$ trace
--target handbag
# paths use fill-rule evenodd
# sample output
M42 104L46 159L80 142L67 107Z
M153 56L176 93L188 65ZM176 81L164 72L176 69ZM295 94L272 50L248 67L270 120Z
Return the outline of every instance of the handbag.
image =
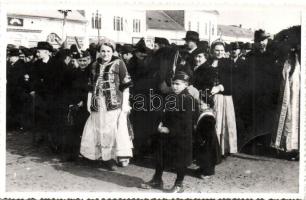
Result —
M93 94L91 100L91 108L90 106L91 111L96 112L100 111L99 110L99 97L95 94Z
M209 96L208 95L208 89L206 89L205 92L205 104L209 107L202 109L200 106L200 112L201 112L199 117L198 118L196 125L197 128L199 125L203 120L205 118L209 119L210 121L214 121L215 123L216 116L215 111L211 106L208 101ZM198 101L201 102L201 99Z

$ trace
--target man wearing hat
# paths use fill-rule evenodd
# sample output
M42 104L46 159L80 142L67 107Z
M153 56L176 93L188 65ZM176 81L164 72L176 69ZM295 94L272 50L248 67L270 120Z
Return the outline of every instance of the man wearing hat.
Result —
M90 54L92 62L95 60L96 60L97 52L97 45L94 43L90 43L89 46L88 50Z
M147 56L151 53L151 49L148 48L145 43L144 38L141 38L135 46L134 44L134 54L130 61L131 61L127 67L129 73L134 83L138 80L136 79L142 78L142 75L145 74L145 73L147 69Z
M231 60L235 63L237 62L240 56L241 51L241 47L239 43L237 42L233 42L231 43L230 44L230 56Z
M267 49L269 35L264 30L260 29L254 32L254 49L250 52L246 58L246 65L247 71L245 80L244 95L242 106L242 111L241 116L244 122L245 128L246 129L245 133L240 135L242 136L238 140L240 151L244 146L252 148L251 153L255 154L261 151L267 151L270 141L271 134L273 130L274 116L276 109L278 93L279 93L280 71L277 66L273 55Z
M198 33L194 31L187 31L186 34L185 38L183 38L185 41L186 46L188 51L190 54L190 60L189 58L188 63L191 65L189 66L194 66L194 59L193 61L194 56L193 51L196 50L198 45L197 45L199 41L199 33Z
M75 58L78 63L78 68L71 71L69 77L67 77L69 83L64 84L68 86L65 91L65 100L64 107L65 105L64 114L67 120L69 119L66 123L65 131L63 133L63 156L64 160L69 161L73 161L77 159L79 154L80 148L81 137L84 126L87 119L89 115L86 105L88 93L89 66L90 62L90 55L89 51L82 51L75 56Z
M152 179L148 182L141 184L141 188L146 189L150 189L154 188L163 190L163 184L162 175L164 170L168 167L174 167L177 175L174 185L169 192L174 193L182 193L184 190L183 182L187 168L191 164L192 158L192 133L194 109L196 107L192 104L195 102L192 96L188 92L187 88L189 84L190 77L185 72L177 71L172 80L172 86L171 101L175 100L176 103L175 108L166 102L165 111L158 127L158 141L156 145L156 150L155 173ZM170 99L165 98L166 101Z
M197 32L193 31L187 31L186 33L186 37L182 39L184 39L185 40L187 48L189 51L189 53L191 53L197 48L197 44L199 41L199 34Z
M126 63L124 64L128 64L128 63L133 56L134 49L132 45L130 44L124 44L121 49L121 56L123 60Z
M28 49L26 47L20 46L19 49L19 59L25 62L25 51Z
M21 50L23 52L24 56L24 62L26 63L31 62L34 56L33 51L32 53L31 49L25 48Z
M156 79L154 79L150 70L152 69L151 60L152 62L152 51L147 47L143 38L134 46L133 56L130 60L127 66L127 70L128 70L133 82L134 86L131 91L132 95L140 95L144 97L145 101L145 107L142 109L133 109L131 113L131 121L133 125L134 133L134 152L135 158L142 158L143 156L151 151L151 145L150 147L151 139L151 135L155 132L153 124L154 124L152 119L153 117L152 112L149 111L150 88L155 87L155 83ZM133 100L131 103L134 104Z
M253 48L252 43L248 42L247 42L243 44L241 53L243 58L245 58L252 49Z
M19 129L23 129L22 117L22 113L23 105L22 99L24 91L23 88L23 82L26 77L25 78L26 72L25 63L19 57L20 53L21 53L19 49L15 48L11 48L9 51L8 55L7 70L7 125L8 129L13 129L17 128Z
M230 57L230 61L232 72L231 71L232 83L232 95L234 106L235 112L235 116L237 128L237 133L238 137L245 132L243 122L241 118L241 112L243 112L243 106L242 108L245 93L244 88L246 82L247 70L245 63L245 58L241 56L241 46L239 42L233 42L229 44Z
M33 68L34 90L32 93L35 93L35 112L36 128L33 139L35 145L40 145L43 140L48 143L51 148L54 152L58 152L59 148L59 135L58 126L60 120L59 113L60 109L59 98L61 95L61 71L60 66L51 56L53 51L53 47L47 42L38 42L37 47L37 56L38 60L34 64Z
M165 38L159 37L155 37L154 40L154 46L153 51L155 52L161 48L165 47L170 45L168 40Z

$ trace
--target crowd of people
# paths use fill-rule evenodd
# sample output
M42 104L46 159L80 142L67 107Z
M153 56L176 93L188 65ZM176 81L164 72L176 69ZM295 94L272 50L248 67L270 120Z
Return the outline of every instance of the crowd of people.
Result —
M162 174L169 167L176 170L177 178L171 192L182 192L187 167L194 161L199 167L195 174L201 179L215 174L215 166L228 156L241 151L254 154L262 150L273 149L298 153L299 147L300 35L300 27L293 27L276 34L273 41L264 30L256 30L254 36L254 43L235 42L228 44L219 39L210 44L205 41L200 41L198 32L187 31L184 45L170 44L166 38L155 37L153 50L147 47L143 38L136 44L116 44L112 41L102 41L97 44L93 43L83 52L76 44L68 48L61 47L57 50L47 42L39 42L35 48L18 47L8 44L7 53L7 130L31 131L35 148L46 144L55 154L61 154L64 161L75 161L82 158L100 161L110 170L116 170L117 166L126 167L132 158L137 161L154 154L155 173L151 181L143 183L140 187L146 189L163 187Z

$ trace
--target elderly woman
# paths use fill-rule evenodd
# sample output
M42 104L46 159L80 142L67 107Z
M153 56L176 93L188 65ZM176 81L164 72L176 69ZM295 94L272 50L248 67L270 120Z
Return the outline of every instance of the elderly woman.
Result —
M116 170L116 164L115 160L117 160L124 165L128 163L128 159L126 158L132 157L132 143L129 134L127 120L127 114L130 110L129 101L129 88L132 84L124 62L113 55L114 49L113 45L109 43L105 43L100 46L99 58L92 64L92 68L90 74L90 90L88 94L87 108L90 115L84 127L82 138L80 152L83 156L91 160L99 160L106 161L107 167L111 170Z
M207 60L203 66L203 64L195 68L197 68L194 74L194 85L197 89L201 91L202 97L205 96L205 92L208 92L207 98L208 100L207 104L210 104L215 112L216 124L216 133L221 150L222 155L225 156L231 153L237 153L237 135L235 118L235 114L233 102L231 94L231 65L229 64L229 60L224 58L225 45L222 41L217 41L213 43L211 48L212 52L212 58Z

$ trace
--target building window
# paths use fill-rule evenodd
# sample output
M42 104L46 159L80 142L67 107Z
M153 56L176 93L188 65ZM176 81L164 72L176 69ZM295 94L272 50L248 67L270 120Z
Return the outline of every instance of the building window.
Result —
M96 14L92 13L92 22L91 20L92 24L92 29L96 28L95 27L95 15Z
M113 27L115 31L123 31L123 18L122 17L114 16L113 23Z
M191 21L189 21L188 24L188 30L191 30Z
M92 25L92 29L101 29L102 25L102 19L101 14L98 14L98 12L96 13L92 13L92 19L91 21Z
M199 34L200 30L200 22L197 22L197 31Z
M208 33L208 25L209 24L205 23L205 35L209 34Z
M140 29L141 26L141 22L140 19L134 19L133 22L133 32L140 32L141 31L141 27Z
M215 31L214 25L212 25L212 35L214 35L214 31Z

